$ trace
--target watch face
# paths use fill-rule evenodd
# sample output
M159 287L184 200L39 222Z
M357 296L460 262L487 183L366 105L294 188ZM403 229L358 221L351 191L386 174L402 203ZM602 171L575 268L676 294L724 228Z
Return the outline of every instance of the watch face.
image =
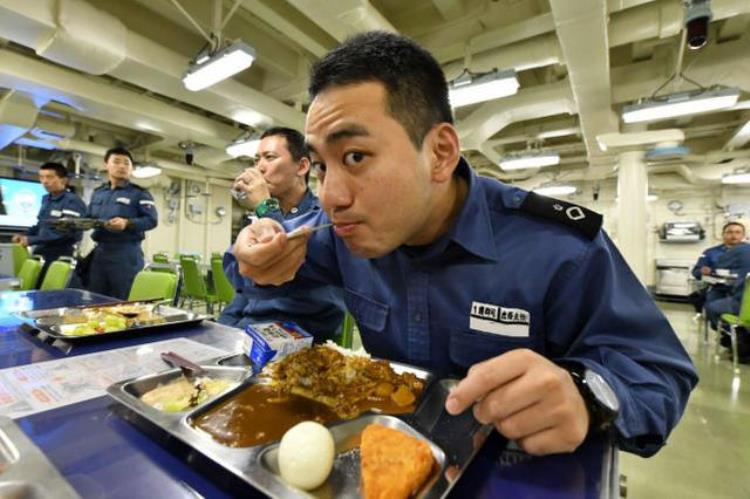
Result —
M601 375L589 369L585 370L585 380L591 391L595 395L599 402L612 411L619 411L619 402L615 393Z

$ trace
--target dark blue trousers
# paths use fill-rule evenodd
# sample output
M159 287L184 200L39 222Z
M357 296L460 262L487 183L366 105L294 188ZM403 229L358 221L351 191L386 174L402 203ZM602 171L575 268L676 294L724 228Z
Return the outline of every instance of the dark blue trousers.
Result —
M144 265L143 253L139 241L102 244L101 242L94 250L94 254L90 269L88 289L93 292L125 300L128 296L134 279L137 273L143 269Z

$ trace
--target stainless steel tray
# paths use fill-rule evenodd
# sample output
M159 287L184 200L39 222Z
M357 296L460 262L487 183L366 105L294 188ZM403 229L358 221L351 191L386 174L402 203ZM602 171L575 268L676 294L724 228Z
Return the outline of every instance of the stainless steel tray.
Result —
M359 497L359 451L348 449L346 442L372 422L398 428L414 435L421 436L429 442L438 465L432 476L418 496L422 498L438 498L446 496L483 444L492 427L477 423L470 410L457 417L448 415L444 408L445 399L456 380L436 380L426 371L399 363L390 363L396 372L412 372L426 381L426 388L414 414L394 416L367 414L355 419L329 425L338 450L333 472L325 484L312 492L306 493L287 484L279 478L274 460L278 443L241 448L228 447L216 441L208 434L190 424L192 419L228 399L248 386L262 381L256 377L247 378L241 385L208 403L186 413L164 413L144 404L137 396L146 385L153 386L177 375L174 370L115 383L108 388L109 395L140 417L127 419L138 424L145 423L147 432L154 431L175 438L198 452L245 484L273 497ZM214 367L213 369L242 369L235 367Z
M0 497L32 499L50 498L71 499L80 497L46 457L21 430L12 419L5 417L0 417Z
M63 331L67 326L61 324L63 316L68 312L81 310L80 307L68 307L20 312L19 316L30 321L21 329L36 335L43 340L60 340L70 343L88 342L154 333L180 326L197 325L209 316L165 305L159 304L153 310L165 318L165 323L136 325L123 329L106 333L97 333L79 336L66 335ZM87 310L109 307L118 305L121 303L111 303L95 306L86 306Z

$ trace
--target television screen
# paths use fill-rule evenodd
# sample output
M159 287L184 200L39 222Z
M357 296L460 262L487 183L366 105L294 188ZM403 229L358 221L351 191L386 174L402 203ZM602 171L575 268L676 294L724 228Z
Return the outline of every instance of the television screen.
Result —
M38 182L0 177L0 227L13 228L27 228L33 226L37 221L37 215L40 209L43 196L47 193L43 186Z

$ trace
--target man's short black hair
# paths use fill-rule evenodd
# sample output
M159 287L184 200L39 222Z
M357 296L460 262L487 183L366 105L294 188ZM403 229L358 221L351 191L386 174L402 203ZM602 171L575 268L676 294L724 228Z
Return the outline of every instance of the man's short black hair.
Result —
M411 40L403 36L383 31L373 31L355 35L327 54L313 66L310 79L309 94L311 99L330 87L374 81L382 83L386 87L387 101L387 111L402 125L417 148L421 147L424 138L434 125L441 123L454 123L448 96L448 89L444 74L439 64L431 54Z
M53 170L55 173L55 175L61 178L68 178L68 172L67 168L63 165L59 163L55 162L47 162L40 166L40 170Z
M309 149L308 148L305 141L304 135L300 132L291 128L283 127L273 127L264 131L260 138L263 139L272 136L285 136L287 148L295 162L299 162L304 158L310 159ZM308 170L305 175L305 184L309 183L308 182L310 170Z
M107 150L104 157L104 162L107 163L110 156L114 155L118 155L127 156L130 160L132 164L134 161L132 155L129 150L124 147L120 146L116 146Z
M731 221L724 224L724 225L722 229L722 234L725 232L728 227L733 226L739 226L742 230L743 233L745 233L746 229L744 225L742 223L735 221Z
M304 137L302 133L294 129L283 127L272 127L263 132L261 139L271 136L282 136L286 138L287 147L293 159L298 162L303 158L309 158L309 151L306 145Z

